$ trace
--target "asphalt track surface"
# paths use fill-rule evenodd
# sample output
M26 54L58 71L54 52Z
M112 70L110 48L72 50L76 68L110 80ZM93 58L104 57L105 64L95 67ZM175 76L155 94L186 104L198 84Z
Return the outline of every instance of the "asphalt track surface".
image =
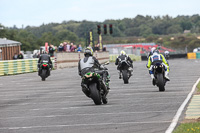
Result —
M122 80L118 78L118 73L114 64L112 63L107 66L108 67L111 78L110 84L111 90L108 95L108 104L96 106L93 102L82 93L80 85L81 78L78 76L77 67L51 71L52 72L51 76L46 79L46 81L41 81L40 77L35 73L31 73L12 76L6 76L0 77L0 133L81 133L152 133L165 133L178 109L185 99L191 90L193 85L200 76L200 60L193 60L181 59L179 60L169 60L170 64L170 75L171 81L167 83L165 92L159 92L157 87L153 86L147 69L145 66L147 61L134 62L134 71L133 75L130 79L130 83L125 85ZM185 115L183 111L180 120L184 118Z

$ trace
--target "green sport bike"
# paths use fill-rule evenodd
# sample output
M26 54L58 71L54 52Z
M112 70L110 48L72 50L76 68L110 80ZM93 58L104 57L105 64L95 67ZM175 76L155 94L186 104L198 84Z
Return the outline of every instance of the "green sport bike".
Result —
M41 76L42 81L46 81L45 80L49 75L50 77L50 67L48 63L48 61L44 61L40 64L39 73L40 78Z
M107 71L105 70L96 70L93 72L87 72L82 78L82 87L84 87L88 92L88 97L89 97L93 100L96 105L101 105L103 101L103 104L107 104L107 100L106 95L108 94L109 88L109 76ZM105 69L107 69L106 67Z

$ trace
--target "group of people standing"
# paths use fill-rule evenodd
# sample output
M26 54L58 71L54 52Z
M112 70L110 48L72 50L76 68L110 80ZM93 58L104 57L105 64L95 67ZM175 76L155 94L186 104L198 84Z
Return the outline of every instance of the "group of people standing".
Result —
M22 53L20 52L19 54L15 53L13 57L13 60L22 59L24 59L24 57Z
M77 45L75 45L72 43L62 42L64 43L60 43L60 45L58 47L58 52L82 52L82 47L80 43L77 48Z

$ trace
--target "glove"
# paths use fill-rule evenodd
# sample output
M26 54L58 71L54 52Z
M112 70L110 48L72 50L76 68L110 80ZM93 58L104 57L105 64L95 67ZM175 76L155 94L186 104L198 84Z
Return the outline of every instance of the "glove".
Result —
M81 72L79 72L79 76L81 76Z
M104 66L104 70L108 70L107 67Z
M100 65L100 70L103 70L104 68L104 66L102 65Z

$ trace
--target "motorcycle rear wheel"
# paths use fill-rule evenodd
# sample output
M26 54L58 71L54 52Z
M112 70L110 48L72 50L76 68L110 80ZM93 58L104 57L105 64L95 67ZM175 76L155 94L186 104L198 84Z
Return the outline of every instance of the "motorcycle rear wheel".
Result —
M124 84L128 84L129 83L128 78L127 70L122 70L122 74L124 82Z
M43 69L41 73L42 82L43 80L44 82L46 78L46 74L47 70Z
M97 88L97 84L95 83L93 83L89 85L90 91L90 95L92 99L96 105L101 105L102 104L101 99L100 93L98 89Z
M159 88L159 91L165 91L165 86L163 74L159 73L158 75L157 73L157 84Z

